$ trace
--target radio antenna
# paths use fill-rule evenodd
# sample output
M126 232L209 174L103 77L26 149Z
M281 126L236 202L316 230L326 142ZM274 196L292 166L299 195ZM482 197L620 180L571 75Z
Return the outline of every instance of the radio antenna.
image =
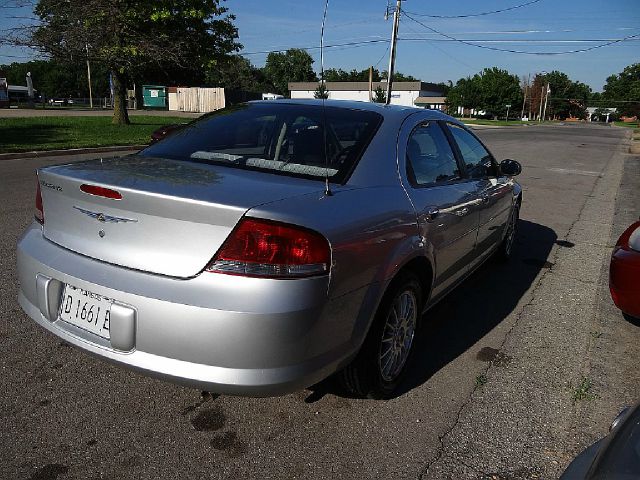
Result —
M327 94L324 77L324 31L329 1L330 0L325 0L325 4L324 9L321 29L320 54L321 77L319 90L321 94L322 103L323 135L323 147L325 163L325 196L333 196L330 188L328 168L329 169L327 151L327 123L325 105L325 98Z

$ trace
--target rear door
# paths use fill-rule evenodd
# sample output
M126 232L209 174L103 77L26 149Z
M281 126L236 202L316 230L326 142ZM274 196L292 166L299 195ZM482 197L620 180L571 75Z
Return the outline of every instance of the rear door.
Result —
M473 256L479 217L479 200L475 194L476 183L467 181L462 174L462 167L455 155L440 124L436 121L424 121L413 125L405 140L401 142L404 152L399 148L399 154L405 156L400 163L401 173L406 189L416 211L418 226L426 250L433 249L433 257L435 261L435 281L432 294L436 295L448 287L467 271L467 267Z
M468 178L481 201L479 211L479 224L476 245L476 257L478 261L491 252L493 247L500 243L511 210L513 194L512 195L513 185L508 178L501 175L499 167L492 155L474 134L463 127L455 124L448 124L449 130L454 141L454 145L463 161Z

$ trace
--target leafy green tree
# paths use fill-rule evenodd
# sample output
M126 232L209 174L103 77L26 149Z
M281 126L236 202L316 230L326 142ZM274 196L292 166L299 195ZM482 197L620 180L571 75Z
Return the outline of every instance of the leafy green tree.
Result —
M458 80L455 86L450 87L447 96L447 106L450 111L455 111L455 108L461 106L466 109L474 109L483 110L488 114L495 117L506 114L507 104L514 106L522 103L523 96L518 76L511 74L507 71L495 67L486 68L481 72L473 76Z
M369 68L359 71L355 69L350 71L346 71L342 69L334 69L333 68L325 70L324 75L325 81L338 82L344 82L369 81ZM381 77L379 72L377 69L373 69L372 75L373 81L379 81Z
M235 17L226 14L227 9L220 6L220 0L39 0L34 10L41 23L32 33L30 43L56 59L76 62L87 58L105 65L112 73L115 93L113 124L129 124L126 108L126 91L129 81L149 65L167 66L193 71L202 70L213 65L241 47L237 42L237 30L232 21Z
M591 89L584 83L573 81L564 73L559 71L554 71L542 75L538 75L540 78L536 84L535 80L533 85L548 84L550 92L547 104L546 117L564 119L571 117L585 119L587 114L586 109L587 102L591 97Z
M84 62L80 63L69 63L52 60L45 61L40 60L21 63L13 63L9 65L0 65L0 71L5 72L10 85L26 85L25 81L26 73L31 72L34 86L38 94L48 98L56 97L65 98L87 98L89 94L88 87L86 66ZM98 63L91 64L92 72L92 92L95 97L109 96L108 70L105 66Z
M204 81L208 85L220 87L231 90L239 90L257 93L265 93L274 91L274 86L267 79L263 71L253 66L249 60L238 55L232 55L225 59L210 67L206 72Z
M479 78L477 75L473 77L462 78L458 81L455 86L451 87L448 93L446 102L448 111L455 112L458 106L467 109L474 109L479 108L482 102Z
M515 106L521 104L523 97L519 77L511 74L507 71L496 67L486 68L480 73L474 76L474 80L478 85L480 96L480 100L479 107L490 115L497 117L506 113L507 105Z
M289 95L288 82L295 82L316 81L317 79L312 67L314 62L312 58L305 50L292 48L284 52L272 52L268 54L264 69L265 76L275 87L276 93L284 95Z
M324 83L320 83L316 89L314 93L314 98L317 99L328 99L329 97L329 91L328 91L326 86Z
M410 82L421 81L415 77L411 75L407 75L396 71L393 76L393 82ZM384 79L388 78L388 72L385 70L381 73L381 77Z
M607 100L611 102L618 101L615 104L620 115L631 117L635 116L640 118L640 62L626 67L621 73L613 75L607 78L602 97L603 100Z

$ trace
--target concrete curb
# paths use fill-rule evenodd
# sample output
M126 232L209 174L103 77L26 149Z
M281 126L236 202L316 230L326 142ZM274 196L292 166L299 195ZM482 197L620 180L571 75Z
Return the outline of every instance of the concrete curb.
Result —
M6 153L0 154L0 161L5 160L27 158L34 158L54 156L76 155L83 154L100 153L119 152L124 151L139 150L146 147L148 145L126 145L124 146L96 147L94 148L83 148L59 150L37 151Z

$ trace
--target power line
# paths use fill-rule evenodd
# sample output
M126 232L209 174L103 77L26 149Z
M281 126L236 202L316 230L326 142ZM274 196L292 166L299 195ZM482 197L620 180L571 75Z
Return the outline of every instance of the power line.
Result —
M387 44L391 41L387 39L377 39L371 40L352 42L340 43L341 44L324 45L325 49L329 48L352 47L364 46L365 45L381 43L387 43ZM321 47L317 46L311 46L307 47L293 47L278 49L260 51L248 52L241 52L240 55L245 56L285 52L290 49L297 49L309 51L313 50L317 50Z
M438 15L422 14L410 12L405 12L415 16L432 18L445 19L449 19L466 18L473 17L482 16L500 13L521 8L533 4L540 2L542 0L532 0L525 3L514 6L507 8L473 14L459 15Z
M581 53L593 50L622 42L639 37L640 37L640 34L629 35L629 36L609 41L601 44L586 48L559 52L535 52L494 47L487 46L456 38L452 36L439 31L414 18L405 12L402 14L407 18L429 30L453 41L478 48L509 53L543 56L549 56L562 55L576 53Z

